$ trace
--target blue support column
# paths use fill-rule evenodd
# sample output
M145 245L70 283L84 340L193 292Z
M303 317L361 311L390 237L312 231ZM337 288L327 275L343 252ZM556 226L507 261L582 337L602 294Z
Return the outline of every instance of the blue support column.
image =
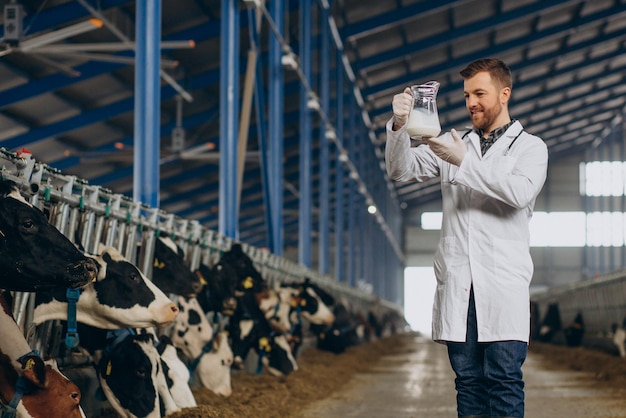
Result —
M356 183L354 179L350 179L348 195L348 231L347 274L348 284L353 287L356 285L356 255L357 251L356 244L356 225L355 201L357 197L356 192ZM358 133L356 129L355 119L357 115L356 107L356 99L351 95L349 111L349 132L348 147L350 159L355 162L356 150L356 140Z
M155 208L159 206L159 174L160 142L160 74L161 4L160 0L136 0L136 42L134 125L134 144L133 199Z
M221 0L221 49L220 72L220 160L219 223L218 232L223 235L238 240L237 207L237 171L238 125L238 85L239 63L239 24L238 3L231 0Z
M320 120L320 127L319 166L320 174L319 178L320 186L319 202L318 261L318 268L319 272L325 275L329 273L330 233L330 160L329 143L326 126ZM329 114L330 104L330 59L329 28L327 23L329 15L329 10L323 7L320 11L320 35L319 56L320 64L319 68L320 76L320 105L322 112L330 118Z
M282 255L274 247L274 230L272 221L273 211L271 188L271 166L272 162L269 156L269 147L266 133L268 128L266 123L265 112L265 96L263 86L263 68L262 57L258 56L255 71L255 91L254 100L257 120L256 127L260 153L260 167L263 195L265 222L267 230L267 237L265 245L269 248L271 252L277 255ZM257 49L260 52L259 44L260 45L254 8L248 8L248 19L251 26L252 41ZM275 64L273 59L270 53L270 61L269 66L271 75L273 73L272 69ZM270 75L270 85L272 79Z
M270 199L270 204L269 208L271 221L270 226L270 252L280 256L283 252L283 225L282 221L283 215L283 145L284 105L283 101L284 93L284 75L281 61L282 53L282 45L275 36L270 35L269 44L269 140L269 163L270 177L269 181ZM284 16L285 10L283 0L273 0L270 4L270 13L278 31L281 35L284 31Z
M345 189L344 186L344 167L341 154L337 152L336 161L335 180L336 190L335 194L336 198L335 207L335 274L336 281L346 282L345 272L344 241L344 202L343 198ZM336 57L336 83L337 111L336 126L337 142L343 146L344 138L344 68L340 65L342 53L338 49Z
M300 184L299 219L299 263L306 267L311 268L312 192L312 128L311 115L308 105L308 93L304 84L301 88L300 107L300 165L299 180ZM302 0L300 14L300 65L306 82L311 86L311 67L312 43L311 0Z

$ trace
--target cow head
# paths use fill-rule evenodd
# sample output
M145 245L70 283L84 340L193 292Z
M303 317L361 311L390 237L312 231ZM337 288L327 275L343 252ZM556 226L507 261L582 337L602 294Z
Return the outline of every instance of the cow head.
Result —
M171 341L180 350L190 363L190 367L202 386L207 388L217 394L228 396L232 393L230 371L233 360L233 355L225 333L215 333L205 315L196 298L187 299L183 297L178 297L178 303L180 314L176 319L171 331Z
M178 313L178 309L163 292L145 277L137 267L128 261L113 247L100 245L99 254L91 256L98 266L98 273L96 281L85 286L76 305L77 321L95 327L107 329L116 329L130 327L142 327L160 326L171 323ZM37 292L34 315L34 323L38 324L55 319L67 320L67 299L64 291Z
M193 296L200 292L202 288L202 284L200 280L189 268L184 259L184 254L181 248L176 245L174 241L167 237L159 237L155 242L154 256L152 274L152 280L154 284L168 294L171 293L186 296Z
M228 335L224 332L219 332L214 337L211 350L203 354L195 371L195 376L199 381L203 387L207 388L218 395L229 396L232 394L231 378L231 367L233 363L233 353L228 342Z
M48 418L84 418L84 414L80 406L81 394L79 388L60 372L54 360L42 360L38 355L30 354L21 357L18 362L18 369L16 369L13 361L5 354L0 352L0 394L7 402L13 398L18 378L24 380L29 390L21 396L16 408L17 417Z
M237 304L235 292L237 284L237 274L234 268L227 264L218 263L212 269L202 263L195 272L195 273L205 285L197 297L203 309L206 313L210 312L219 313L229 316L233 314Z
M190 377L190 373L185 363L179 357L176 348L168 336L161 336L156 347L161 359L161 363L169 391L176 404L180 408L187 408L197 406L193 393L189 385Z
M235 367L241 368L248 353L252 347L259 354L260 360L273 375L286 375L297 369L297 364L291 352L291 348L284 335L276 335L269 321L259 306L255 294L248 292L238 300L237 309L229 322L228 327L231 338Z
M122 416L153 417L161 417L160 410L158 392L156 385L158 358L145 353L155 349L152 342L152 336L148 334L142 335L129 335L105 350L97 368L98 376L104 393L113 408Z
M96 272L95 264L78 250L75 245L52 225L48 221L42 212L28 203L21 195L15 183L7 181L0 181L0 288L21 291L35 291L63 287L79 287L94 279Z
M234 274L236 282L236 291L241 292L251 291L254 292L259 292L265 289L265 283L261 275L255 267L252 261L248 255L244 253L242 246L239 244L234 244L229 251L225 252L220 259L219 263L225 268L228 266L232 269L227 272Z
M300 315L310 323L319 325L324 324L329 325L333 323L335 319L334 315L330 309L334 303L334 298L329 294L307 278L304 283L298 284L297 283L283 284L282 287L290 294L292 310L292 317ZM292 319L292 322L296 323L300 321Z

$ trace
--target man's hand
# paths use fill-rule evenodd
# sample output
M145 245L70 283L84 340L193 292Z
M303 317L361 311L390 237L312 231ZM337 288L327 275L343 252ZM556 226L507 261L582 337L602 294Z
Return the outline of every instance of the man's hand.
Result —
M396 94L393 98L392 102L392 106L394 117L394 130L398 129L405 125L409 114L413 104L413 98L411 92L411 90L408 86L402 93Z
M456 131L457 130L451 129L451 134L453 138L452 142L445 141L441 139L432 137L423 137L424 142L426 142L434 153L440 158L459 167L467 151L466 145Z

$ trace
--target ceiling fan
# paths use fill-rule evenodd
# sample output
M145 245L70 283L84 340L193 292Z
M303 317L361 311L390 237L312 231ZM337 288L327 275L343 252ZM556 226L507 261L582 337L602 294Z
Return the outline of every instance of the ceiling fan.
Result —
M0 40L0 57L12 54L24 54L46 66L53 68L71 77L81 76L79 72L55 58L69 58L134 64L134 57L129 56L116 55L112 53L127 50L132 51L135 47L134 42L128 41L100 43L61 43L61 41L101 28L107 23L101 19L93 17L87 20L39 35L28 37L24 32L23 24L25 13L23 6L14 0L4 6L4 35ZM170 41L161 43L161 48L193 48L196 44L192 41ZM179 64L176 60L161 59L161 68L174 68Z

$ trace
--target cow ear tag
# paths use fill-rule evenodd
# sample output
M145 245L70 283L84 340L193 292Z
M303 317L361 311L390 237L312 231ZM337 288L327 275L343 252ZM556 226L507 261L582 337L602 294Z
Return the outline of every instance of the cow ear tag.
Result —
M200 271L196 271L195 273L197 277L202 285L207 285L208 283Z
M254 280L252 277L248 276L245 280L243 284L243 285L245 289L249 289L253 287L254 285Z
M23 368L25 370L31 370L35 365L35 361L33 358L29 358L26 362Z
M108 376L111 374L112 367L112 363L109 361L107 364L105 372L105 375Z
M153 266L159 269L161 269L165 267L165 263L158 260L158 258L155 258Z
M264 351L269 352L271 349L268 339L265 337L263 337L259 339L259 347L263 349Z

